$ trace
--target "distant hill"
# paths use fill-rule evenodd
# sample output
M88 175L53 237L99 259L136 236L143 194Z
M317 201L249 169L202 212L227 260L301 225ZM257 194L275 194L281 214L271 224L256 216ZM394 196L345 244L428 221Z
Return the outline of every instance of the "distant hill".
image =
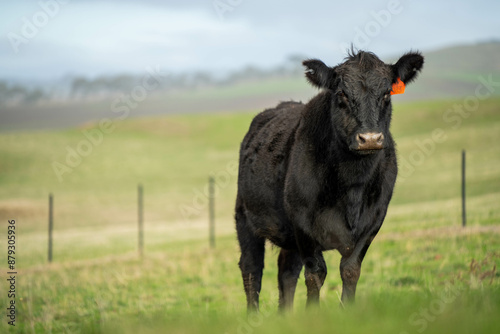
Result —
M461 45L442 49L430 52L424 52L425 60L425 65L420 77L411 87L411 94L406 94L402 99L410 100L441 99L453 97L460 97L474 94L477 85L480 84L479 76L486 78L491 75L494 82L500 82L500 40L470 45ZM493 93L500 96L500 87Z
M137 102L137 107L130 108L130 118L150 115L210 112L259 110L276 105L280 101L293 100L306 101L317 93L317 89L308 84L304 78L299 59L295 57L281 67L267 71L252 68L236 72L230 80L218 82L209 81L209 75L193 74L185 78L171 78L171 82L160 90L151 92L144 101ZM431 100L457 98L474 95L481 78L491 77L494 82L500 82L500 40L480 43L455 46L432 51L422 51L425 58L424 68L418 80L410 85L406 94L395 97L395 101ZM98 95L91 99L50 100L34 103L24 103L0 106L0 131L61 128L74 126L108 117L112 118L117 116L112 107L116 94L112 95ZM128 95L135 82L133 78L128 78L129 83L117 90ZM115 81L101 79L88 82L92 87ZM492 95L500 95L500 87L496 87ZM124 84L119 79L117 83Z

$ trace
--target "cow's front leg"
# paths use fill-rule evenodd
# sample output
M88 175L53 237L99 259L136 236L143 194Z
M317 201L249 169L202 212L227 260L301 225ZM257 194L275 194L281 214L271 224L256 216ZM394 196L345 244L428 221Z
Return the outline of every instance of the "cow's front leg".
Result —
M303 258L305 269L305 279L307 290L307 306L315 305L319 304L319 300L320 290L324 283L327 273L327 268L321 251L315 251L313 255Z
M341 253L342 256L340 264L340 273L343 284L342 295L342 303L347 304L345 303L353 302L355 298L356 288L361 272L361 265L365 255L370 245L378 230L378 228L371 236L367 236L364 238L356 245L352 251L348 248L344 249Z
M305 273L307 292L307 306L319 304L319 293L325 281L326 275L326 264L323 258L323 254L319 253L313 257L305 259Z
M343 256L340 263L340 272L343 285L342 292L342 302L345 303L354 301L357 283L359 279L361 271L361 260L357 256L353 256L347 257Z
M320 290L325 280L327 273L327 268L323 256L321 247L300 229L296 229L295 234L300 256L305 269L305 280L307 291L307 306L315 305L319 304L319 298Z

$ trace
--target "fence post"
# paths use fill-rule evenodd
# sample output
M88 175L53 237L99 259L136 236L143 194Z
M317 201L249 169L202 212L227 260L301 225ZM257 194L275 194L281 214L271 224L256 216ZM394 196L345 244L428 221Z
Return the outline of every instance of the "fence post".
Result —
M52 234L53 230L53 196L51 192L49 195L49 218L48 239L48 262L50 263L52 262L53 242L53 238Z
M138 248L139 254L142 259L143 256L143 244L144 246L143 237L143 188L141 184L139 184L138 187Z
M462 149L462 166L461 170L462 174L462 221L462 226L465 227L466 225L466 151Z
M211 248L215 248L215 205L215 200L214 187L215 181L213 176L210 176L209 179L209 238L210 246Z

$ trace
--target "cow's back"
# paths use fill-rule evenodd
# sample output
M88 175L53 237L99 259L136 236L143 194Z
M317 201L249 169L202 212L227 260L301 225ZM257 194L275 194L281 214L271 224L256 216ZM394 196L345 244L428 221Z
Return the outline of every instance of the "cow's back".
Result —
M238 180L238 195L236 211L244 211L253 230L256 234L269 239L279 246L284 246L291 232L289 224L287 224L283 200L284 181L288 167L290 152L294 142L295 133L300 121L304 107L303 103L293 102L283 102L273 109L268 109L262 112L255 117L241 145L240 152L240 160Z

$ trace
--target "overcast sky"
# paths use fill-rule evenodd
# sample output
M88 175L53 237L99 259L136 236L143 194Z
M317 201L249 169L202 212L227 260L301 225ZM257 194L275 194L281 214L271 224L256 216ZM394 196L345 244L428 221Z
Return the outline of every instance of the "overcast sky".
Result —
M345 49L352 41L359 48L373 51L382 57L400 54L410 49L432 50L445 46L496 39L500 40L500 0L419 1L415 0L338 1L316 0L301 1L269 0L165 0L129 1L40 0L36 1L3 1L0 5L0 78L56 79L68 74L93 77L101 74L132 73L144 73L147 66L153 67L158 65L167 72L191 70L205 70L223 72L251 64L263 67L271 67L285 60L293 53L323 59L328 65L336 65L345 55Z

